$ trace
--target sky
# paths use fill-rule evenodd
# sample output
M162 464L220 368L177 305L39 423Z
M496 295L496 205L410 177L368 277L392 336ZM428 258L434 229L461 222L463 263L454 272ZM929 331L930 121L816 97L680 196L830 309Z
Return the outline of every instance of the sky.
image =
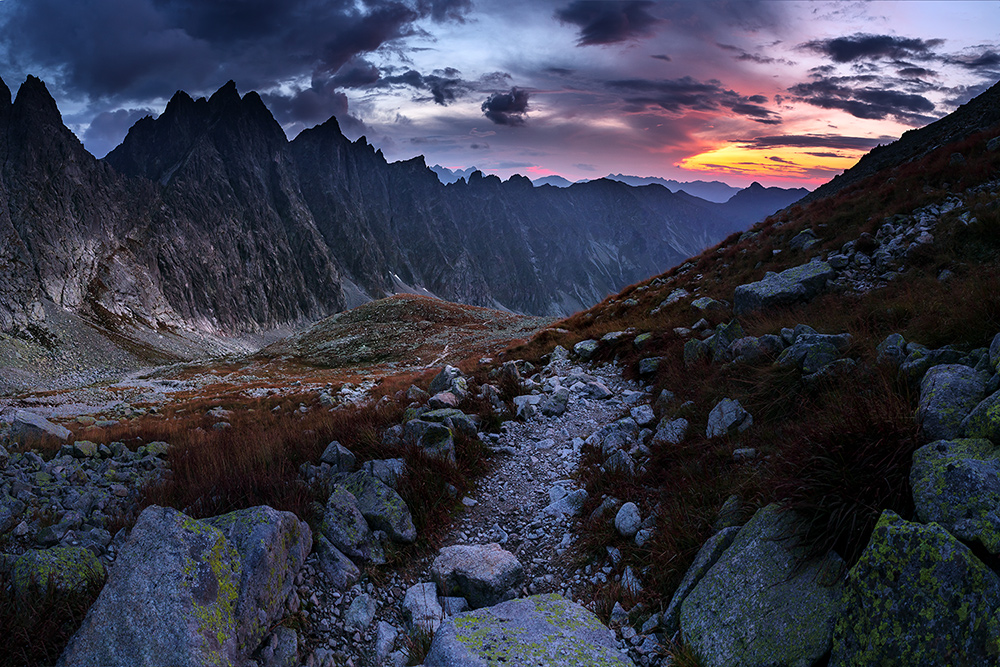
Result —
M664 2L635 0L0 0L0 75L13 92L28 73L44 79L70 127L98 158L118 144L139 117L159 114L177 89L205 97L232 79L243 94L256 89L290 138L334 115L349 138L364 136L391 161L424 155L427 162L457 169L473 166L505 178L516 172L534 178L557 174L572 181L619 173L681 180L720 180L741 188L756 180L767 186L816 187L855 163L866 151L943 116L1000 79L1000 1L845 2L738 0Z

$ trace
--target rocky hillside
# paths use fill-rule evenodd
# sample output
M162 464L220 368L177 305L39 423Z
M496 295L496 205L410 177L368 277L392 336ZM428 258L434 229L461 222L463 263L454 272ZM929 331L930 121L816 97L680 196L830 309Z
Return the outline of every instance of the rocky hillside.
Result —
M747 223L660 188L637 188L602 180L565 189L537 188L520 176L506 182L474 172L467 181L445 187L420 159L391 164L364 140L347 141L334 119L289 141L256 92L240 96L231 82L205 100L177 93L159 118L139 120L120 146L100 161L92 157L63 123L42 81L30 76L12 102L7 87L0 82L0 175L3 284L0 302L0 331L25 335L44 325L44 301L81 315L100 327L122 330L130 326L229 334L298 325L387 294L410 291L433 294L454 301L543 315L568 314L702 249Z

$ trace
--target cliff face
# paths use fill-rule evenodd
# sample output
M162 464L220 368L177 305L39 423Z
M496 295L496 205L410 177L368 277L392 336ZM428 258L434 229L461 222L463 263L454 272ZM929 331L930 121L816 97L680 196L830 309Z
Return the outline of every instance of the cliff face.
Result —
M29 76L12 103L7 87L0 82L0 268L0 331L22 331L43 318L40 302L45 299L108 324L127 322L232 333L299 324L338 311L346 305L400 291L425 290L448 300L539 314L565 314L590 305L623 286L667 268L724 237L734 227L718 213L658 186L635 188L605 179L564 188L535 187L519 176L507 182L477 172L467 181L443 186L420 158L391 164L363 139L350 143L333 119L288 141L256 92L240 97L232 81L208 99L195 100L179 91L159 118L139 120L119 147L101 161L94 159L66 127L43 82Z

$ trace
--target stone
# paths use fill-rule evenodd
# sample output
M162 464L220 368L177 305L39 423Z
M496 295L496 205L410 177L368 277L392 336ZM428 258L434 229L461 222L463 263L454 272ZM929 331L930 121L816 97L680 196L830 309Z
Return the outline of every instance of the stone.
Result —
M623 473L629 475L635 474L635 465L630 455L625 451L620 449L613 452L604 465L605 470L609 472Z
M780 354L776 363L786 367L797 367L805 374L813 374L840 358L841 354L848 349L852 339L849 334L832 335L809 333L804 333L796 336L795 341Z
M522 395L512 398L515 405L515 413L518 418L525 419L529 419L538 413L538 407L545 397L541 395Z
M806 552L797 542L797 517L772 505L758 511L749 523L740 529L732 543L681 603L680 626L687 645L700 654L703 665L715 667L781 665L793 667L811 667L829 650L834 623L840 613L844 562L832 551L821 560L806 561Z
M107 573L102 563L91 550L81 547L70 546L39 550L29 550L14 558L10 573L14 594L25 596L35 591L44 593L50 586L55 590L62 593L82 593L95 586L99 588L105 581Z
M376 631L375 648L375 656L378 664L383 664L388 658L394 647L398 631L393 625L384 621L379 621Z
M411 385L406 392L406 396L407 400L422 403L426 402L429 398L430 395L425 391L415 385Z
M1000 390L983 399L962 422L960 429L963 436L967 438L985 438L996 444L1000 444Z
M10 459L10 455L6 448L0 445L0 471L5 470L8 464Z
M641 527L642 521L638 506L632 502L627 502L621 506L615 517L614 523L616 529L621 536L627 538L633 538Z
M470 610L467 600L462 597L441 597L439 600L445 616L453 616L464 612Z
M242 568L237 609L238 638L243 652L248 654L256 648L273 623L284 616L284 603L294 586L294 579L312 548L312 534L307 524L298 520L292 512L280 512L267 506L257 506L202 520L205 524L218 528L239 554Z
M998 333L992 340L988 350L989 364L995 371L1000 372L1000 333Z
M295 630L282 626L278 626L265 638L255 656L260 667L295 667L299 664L298 655L298 636Z
M453 393L449 391L446 391L435 394L428 399L428 406L432 409L452 409L457 408L460 402L457 396Z
M553 499L548 506L543 509L541 513L546 516L558 517L565 516L578 516L582 510L583 506L588 498L588 492L584 489L578 489L567 493L565 496L558 499Z
M810 300L819 294L825 287L828 281L836 276L836 272L828 263L814 260L809 263L788 269L777 274L769 273L760 281L738 286L734 293L734 311L736 315L777 307Z
M656 419L655 415L651 406L643 404L634 407L630 409L629 413L632 419L641 427L648 426L652 424Z
M61 667L133 667L137 665L169 665L179 667L238 664L242 662L238 646L238 608L242 570L240 555L219 529L169 508L150 506L142 512L120 552L106 584L57 663Z
M325 573L331 584L338 590L346 590L356 583L360 578L360 570L348 557L330 543L322 533L318 533L315 543L315 549L320 570Z
M717 532L704 543L676 589L667 608L663 613L660 624L664 629L666 636L671 637L679 630L681 605L689 594L732 543L739 531L739 527L728 527Z
M665 357L648 357L640 360L638 367L638 372L640 376L649 376L655 374L661 364L665 359Z
M621 577L621 582L622 589L625 593L633 598L637 598L641 593L643 589L642 584L640 579L631 566L626 566Z
M757 458L757 450L754 448L736 448L733 453L733 461L737 463L748 462Z
M354 598L346 611L344 615L344 624L346 629L351 630L359 630L363 631L367 629L373 620L377 610L377 606L375 600L368 593L363 593Z
M981 439L964 439L948 441L942 440L929 443L914 452L910 481L916 512L921 522L938 524L963 541L970 542L978 541L993 555L1000 553L1000 451L990 441Z
M788 242L788 247L792 249L801 250L806 250L817 243L818 239L813 231L807 228L793 237Z
M320 458L321 461L328 464L339 472L352 472L357 468L356 456L339 442L335 440L328 444Z
M887 509L879 519L866 548L848 575L844 593L843 613L836 624L830 661L831 667L845 667L855 665L897 665L930 666L944 664L982 665L995 664L1000 656L1000 620L997 615L1000 592L1000 578L973 555L972 551L937 524L923 525L906 521Z
M701 297L696 299L692 300L691 304L692 309L706 315L710 313L724 314L728 312L729 306L724 302L708 297Z
M460 595L466 598L473 609L494 605L502 601L511 589L518 585L523 578L523 569L517 558L494 543L483 545L456 545L443 548L432 563L431 574L443 596Z
M663 389L657 397L652 406L655 414L660 417L664 415L670 404L674 402L676 398L673 392Z
M456 368L447 364L442 370L432 381L427 392L432 396L439 393L448 391L454 394L460 400L464 400L468 395L467 381L460 371Z
M725 528L736 526L740 525L740 512L742 504L738 495L733 494L729 496L720 509L712 528L716 531L720 531Z
M454 432L461 432L470 437L475 437L478 431L477 424L473 417L467 415L460 410L453 408L440 408L423 413L420 418L421 420L443 424L449 428Z
M735 341L745 337L745 334L740 323L736 320L733 320L728 323L719 325L713 335L705 341L714 362L719 363L731 361L730 348Z
M576 343L573 347L573 352L580 360L585 361L590 360L597 349L599 344L598 341L592 339L588 339Z
M920 396L917 411L917 418L926 437L930 440L945 440L957 438L961 435L963 421L982 400L985 389L985 382L975 370L966 366L954 364L943 364L934 366L927 371L920 385Z
M689 366L708 358L709 354L709 350L708 346L704 341L694 338L685 342L683 349L683 360L685 364Z
M421 630L429 635L435 633L445 618L444 610L438 600L436 583L431 582L415 584L406 591L402 605L405 618L411 627Z
M397 488L399 478L403 476L406 472L406 466L405 459L401 458L395 458L393 459L380 459L368 461L363 464L362 470L393 489Z
M91 458L97 456L98 452L98 444L91 441L75 441L72 446L72 455L76 458Z
M603 500L599 506L590 514L589 521L612 520L616 515L622 504L619 499L609 496Z
M652 440L652 444L661 446L666 445L677 445L683 442L688 430L689 424L687 420L683 418L673 419L664 418L658 424Z
M160 458L166 458L172 446L168 443L163 441L152 441L145 445L147 455L154 456Z
M587 439L587 443L599 447L603 455L607 457L617 449L630 449L638 443L639 426L631 417L626 417L601 427Z
M373 530L383 530L392 541L399 543L413 543L417 535L409 508L397 492L366 472L355 472L345 480L344 485L357 499L358 508Z
M569 393L569 389L559 386L539 404L539 409L544 416L559 416L565 413L568 407Z
M706 433L706 437L712 438L736 435L748 429L753 423L753 418L740 404L738 400L726 398L721 400L711 411L708 418Z
M430 457L455 463L455 448L453 436L451 429L443 424L421 419L414 419L407 422L404 426L402 436L402 442L418 447Z
M0 496L0 535L6 533L16 526L20 521L27 507L26 503L17 498L4 494Z
M36 414L25 410L17 410L10 427L10 437L16 441L50 438L65 442L72 434L70 430L60 425L55 424Z
M373 536L370 528L359 507L357 497L344 486L337 483L333 488L325 506L323 519L319 531L329 542L335 548L354 561L363 562L371 560L373 545Z
M592 612L554 593L513 600L491 607L459 615L444 622L435 635L424 663L425 667L481 667L485 665L576 667L587 665L606 667L633 667L633 663L619 652L614 635Z

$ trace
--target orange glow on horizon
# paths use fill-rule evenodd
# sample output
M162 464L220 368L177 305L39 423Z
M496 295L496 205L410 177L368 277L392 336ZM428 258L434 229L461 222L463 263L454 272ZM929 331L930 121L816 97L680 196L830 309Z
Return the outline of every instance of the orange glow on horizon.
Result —
M865 152L860 150L847 150L825 151L814 149L783 147L764 149L748 147L738 144L727 145L690 156L678 162L675 166L694 172L725 174L744 177L786 181L819 186L855 164Z

